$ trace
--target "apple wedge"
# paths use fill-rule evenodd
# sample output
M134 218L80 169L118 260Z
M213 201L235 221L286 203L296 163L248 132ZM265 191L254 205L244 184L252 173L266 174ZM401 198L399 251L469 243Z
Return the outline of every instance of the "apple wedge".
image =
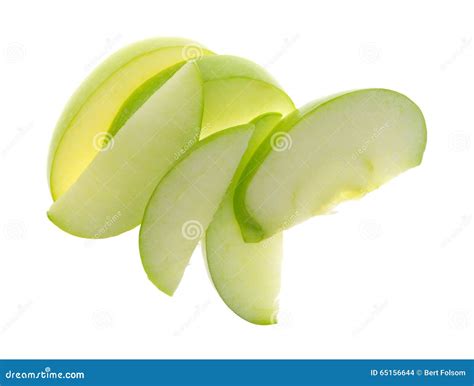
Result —
M136 43L117 52L100 65L83 83L68 103L56 127L50 147L48 163L48 171L51 194L54 200L61 196L76 180L102 148L118 131L140 106L178 70L182 67L190 55L194 52L205 84L205 98L207 108L203 117L203 137L222 129L247 122L263 112L276 111L286 114L294 109L293 103L276 82L263 68L245 59L231 56L220 56L215 60L203 60L212 57L212 52L190 40L170 38L160 38Z
M162 179L151 197L145 212L140 230L139 246L143 266L149 278L157 287L168 295L172 295L180 282L193 251L204 234L229 186L254 129L252 123L222 131L206 138L190 150Z
M218 55L213 57L209 56L202 58L196 62L200 68L204 85L204 102L205 106L203 117L201 137L205 136L226 128L247 123L256 117L269 112L276 112L285 116L295 109L293 102L266 70L250 61L239 57Z
M107 149L99 153L71 187L55 201L48 213L49 218L58 226L69 233L85 238L104 238L119 234L136 226L140 223L148 200L156 185L174 163L176 157L186 144L195 142L199 136L203 105L202 82L199 70L194 63L187 63L140 107L113 138Z
M292 101L265 69L250 61L239 57L224 55L216 55L214 56L205 56L196 61L202 77L204 92L204 108L202 124L201 138L227 128L247 123L259 115L272 111L286 115L295 109ZM159 89L166 81L182 64L182 62L157 74L145 82L131 94L121 107L108 132L112 134L116 133L124 123L147 99L151 95Z
M121 107L130 94L151 77L179 63L183 64L187 60L213 54L198 43L186 39L172 38L155 38L135 43L120 50L102 63L81 85L68 102L56 126L50 147L48 163L48 177L52 196L54 201L67 191L99 152L103 143L110 139L109 128Z
M420 110L410 99L396 92L383 89L366 89L345 93L316 102L292 113L276 126L258 149L244 171L234 197L234 208L245 242L258 242L307 219L312 216L326 212L341 201L361 197L404 171L420 164L426 144L426 128L424 118Z
M274 80L264 69L248 60L231 56L216 56L216 60L207 60L210 56L204 56L194 62L203 83L203 111L200 122L195 127L202 127L201 138L230 126L246 123L267 109L274 109L285 114L295 109L291 99L282 91ZM89 165L94 165L96 156L104 160L102 152L116 143L115 138L131 119L134 123L134 132L147 125L144 114L138 126L133 118L150 98L158 93L183 66L186 62L181 61L164 69L145 81L129 94L115 114L109 126L102 119L101 105L93 106L94 98L88 101L87 113L97 112L97 125L76 130L76 124L89 121L80 119L69 128L61 124L57 125L68 139L56 143L54 135L52 148L58 154L68 154L63 157L53 157L53 164L59 167L51 169L51 176L57 176L57 183L51 184L52 193L59 187L53 195L57 200L74 186L74 192L68 197L75 197L80 189L88 189L90 182L81 187L86 178L81 180L80 176L87 171ZM81 201L76 201L76 205L68 204L68 212L58 210L64 203L56 205L50 213L50 218L64 230L72 234L87 237L104 238L119 234L138 224L136 220L143 212L144 208L136 202L129 206L128 202L131 198L127 192L135 190L125 186L127 182L125 178L122 185L114 186L115 191L109 190L106 194L86 197L81 195ZM117 201L118 196L128 208L128 212L120 211L122 228L117 225L117 212L111 213L103 207L101 201ZM182 137L183 142L179 149L173 148L174 144L169 147L175 151L169 158L175 161L198 140L198 136ZM83 209L83 202L87 202L89 210L97 210L86 215L94 219L96 225L85 231L91 225L89 220L82 223L82 217L76 216L76 212ZM166 159L160 163L160 172L147 182L159 181L159 177L166 171L164 165L172 166ZM160 110L155 114L148 114L150 124L154 125L154 119L159 118ZM72 172L73 164L82 166L76 170L79 174ZM132 216L131 209L139 211ZM100 125L103 131L96 133ZM105 182L106 171L102 170ZM125 94L120 94L121 101ZM112 218L114 225L109 225ZM184 110L179 114L186 114ZM104 114L109 114L107 109ZM144 194L150 190L146 189Z
M210 276L218 293L231 310L244 319L252 323L264 325L276 323L276 319L278 311L278 297L280 289L280 275L282 256L282 233L277 234L268 239L258 243L245 243L242 237L239 226L233 210L233 204L234 190L241 174L252 155L271 130L281 119L281 114L269 113L254 120L255 130L247 149L237 170L232 183L225 197L207 230L203 248Z

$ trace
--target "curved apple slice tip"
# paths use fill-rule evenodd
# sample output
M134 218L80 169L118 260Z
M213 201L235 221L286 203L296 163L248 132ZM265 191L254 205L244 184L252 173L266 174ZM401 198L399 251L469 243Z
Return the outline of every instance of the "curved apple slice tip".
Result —
M283 252L282 244L284 236L280 233L259 243L245 243L242 237L238 223L233 210L233 202L234 192L241 175L256 149L281 118L281 114L267 113L251 121L255 124L255 130L248 147L242 159L231 186L207 230L203 249L209 274L214 285L221 298L232 311L245 320L254 324L265 325L277 323L278 299L280 288L281 265Z
M244 239L248 242L258 242L313 216L324 213L342 201L363 196L404 171L420 164L426 144L426 127L423 115L415 103L400 93L384 89L367 89L344 93L337 96L310 104L286 117L273 131L261 145L249 163L237 188L234 200L234 208Z
M222 131L210 136L194 145L163 178L156 188L146 208L140 231L139 246L143 266L149 278L160 290L169 295L174 293L180 282L193 251L204 234L229 186L254 128L251 123Z
M191 40L178 38L153 38L131 44L113 54L102 63L85 79L77 90L70 98L59 119L53 134L48 157L48 180L53 200L57 199L68 190L95 157L102 149L102 144L110 140L114 134L108 131L110 126L120 107L135 89L152 76L179 63L184 63L190 59L189 55L205 56L214 54L198 43Z
M133 228L140 223L147 203L156 185L175 162L176 155L189 143L196 140L199 135L203 107L202 84L200 74L195 64L189 63L184 66L167 82L144 103L119 131L108 148L98 154L78 179L51 207L48 213L49 218L62 229L71 234L87 238L104 238L117 235Z

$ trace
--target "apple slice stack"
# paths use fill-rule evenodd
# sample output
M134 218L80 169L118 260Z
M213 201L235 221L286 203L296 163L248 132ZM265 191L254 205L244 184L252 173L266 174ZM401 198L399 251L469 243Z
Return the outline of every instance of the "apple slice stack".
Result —
M143 266L150 280L163 292L172 295L178 287L190 258L199 241L203 241L203 248L210 276L223 301L239 316L255 324L276 324L282 255L282 231L315 215L322 214L341 201L362 196L404 171L420 164L426 144L426 128L422 113L410 99L396 92L383 89L370 89L347 92L319 100L298 109L278 84L263 68L243 58L216 55L196 42L175 38L146 40L122 49L107 59L86 79L69 101L53 134L48 165L49 185L54 202L47 214L51 221L66 232L84 238L104 238L118 235L140 225L140 250Z

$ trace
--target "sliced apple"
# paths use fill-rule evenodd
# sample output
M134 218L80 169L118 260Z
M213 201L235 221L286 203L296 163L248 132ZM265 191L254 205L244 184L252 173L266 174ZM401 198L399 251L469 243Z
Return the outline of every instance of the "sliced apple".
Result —
M205 108L203 117L201 137L205 136L228 127L246 123L258 116L270 112L276 112L286 116L295 109L293 102L266 70L250 61L233 56L202 57L198 62L203 77Z
M255 130L248 147L235 175L232 183L225 197L206 232L204 247L204 251L210 276L219 294L226 304L238 315L249 322L262 325L276 323L278 310L278 297L280 289L280 273L282 257L282 233L277 234L270 238L259 243L245 243L242 237L239 226L234 214L233 205L234 190L237 184L238 180L248 161L259 145L281 118L280 114L268 113L254 120Z
M203 105L202 86L200 73L195 63L188 63L183 67L139 108L114 137L106 150L99 153L77 180L51 207L48 213L49 218L58 226L69 233L82 237L93 238L103 238L117 235L138 225L142 218L146 204L157 183L175 162L175 158L187 143L195 141L199 136Z
M195 248L202 237L227 190L247 145L254 127L251 123L219 132L201 141L180 160L159 183L150 200L144 215L140 231L140 252L144 268L150 280L161 290L170 295L174 293L183 275L184 271Z
M197 60L213 53L195 42L183 39L160 38L148 40L134 44L121 50L109 58L88 77L70 100L60 119L53 136L48 164L53 199L59 197L77 178L101 148L101 139L110 139L142 104L178 70L183 66L188 55L185 50L195 51ZM280 88L275 80L261 67L245 59L231 56L222 56L216 61L198 61L204 81L215 82L229 79L232 84L237 85L235 94L228 95L223 99L219 90L219 83L214 83L211 92L207 92L209 111L204 122L206 135L219 130L230 126L224 123L217 126L212 118L223 112L223 116L231 117L230 111L221 111L223 106L237 115L237 119L227 120L236 123L246 122L270 105L276 110L286 113L294 109L293 103ZM245 110L240 115L238 109L243 106ZM213 98L215 89L219 94L217 98ZM145 67L141 73L137 74L141 66ZM104 96L99 99L96 94ZM93 106L99 102L100 106ZM249 97L254 99L246 101Z
M255 153L243 174L234 198L234 208L245 242L259 242L312 216L323 213L341 201L363 196L402 172L420 164L426 144L426 125L421 111L410 99L396 92L383 89L367 89L344 93L332 98L310 104L302 109L294 112L277 125Z
M203 94L203 116L198 125L203 127L202 137L225 128L223 125L245 123L269 108L286 113L293 110L293 104L290 98L279 88L271 76L262 68L247 60L230 56L216 57L216 60L208 61L205 55L202 59L195 61L204 85ZM90 159L88 155L83 157L86 153L90 155L90 147L98 154L119 132L124 126L140 109L152 95L156 94L182 66L184 62L179 62L154 75L134 90L125 100L118 110L110 125L105 130L98 139L104 143L97 141L97 132L93 138L94 131L88 131L80 132L68 131L69 139L77 138L77 142L69 160L63 159L66 164L71 165L77 158L81 158L81 173L87 172L87 165L92 165L94 158ZM75 220L66 225L66 213L60 222L56 221L65 230L73 234L80 234L84 237L91 237L90 233L78 230L80 218L76 216ZM118 234L119 228L123 231L130 229L130 224L137 222L135 220L122 228L115 226L111 227L107 226L108 232L95 232L93 237L107 237ZM104 196L88 197L87 201L90 207L100 208L101 204L98 200L109 200ZM180 155L182 151L192 146L197 139L193 137L186 140L172 158ZM118 196L131 199L122 188L116 185L117 192L109 192L112 202ZM98 212L90 214L98 224L91 229L96 231L98 225L108 223L107 218L103 218ZM156 178L150 179L149 183L159 181L160 174ZM141 205L138 212L134 218L142 214ZM85 153L80 152L80 147L85 147ZM80 175L74 174L74 183ZM75 211L70 211L68 216L72 217ZM145 121L141 121L140 127L146 125ZM62 153L63 142L58 147ZM81 227L90 226L86 221ZM149 118L154 119L157 115L153 115ZM186 114L185 109L180 114ZM162 174L167 170L161 169ZM60 179L64 181L62 173ZM66 173L67 165L63 172ZM72 226L75 221L77 226ZM122 219L121 223L126 224ZM82 162L87 159L86 163Z
M246 123L260 115L272 111L278 112L285 115L294 110L294 104L288 96L266 70L251 61L234 56L218 55L214 56L205 56L196 61L202 76L204 87L204 108L202 125L201 138L221 130ZM146 99L162 86L166 81L182 64L181 63L155 75L135 90L123 104L109 130L110 133L115 133Z
M73 184L100 150L101 140L107 138L110 126L122 105L134 90L150 78L164 70L178 63L182 64L187 60L212 53L197 43L187 39L171 38L155 38L136 43L122 49L111 56L96 69L82 84L69 101L57 124L50 147L48 165L49 180L52 197L56 199L66 192L69 187Z

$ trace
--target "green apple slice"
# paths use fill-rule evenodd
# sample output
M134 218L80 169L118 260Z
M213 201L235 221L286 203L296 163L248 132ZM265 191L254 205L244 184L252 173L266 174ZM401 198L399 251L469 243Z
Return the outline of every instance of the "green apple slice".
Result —
M252 155L260 144L281 118L280 114L269 113L254 120L255 130L248 147L235 175L232 183L225 197L207 230L203 249L205 254L208 270L215 287L223 300L237 315L252 323L264 325L276 323L276 318L278 311L278 297L280 289L280 275L282 256L282 232L268 239L258 243L245 243L242 237L239 226L233 210L233 204L234 190L241 174Z
M285 116L295 109L293 102L266 70L250 61L233 56L222 56L204 57L197 62L203 76L205 108L203 115L201 138L225 128L246 123L258 116L270 112L276 112Z
M292 101L265 69L248 60L234 56L218 55L214 56L205 56L196 61L202 76L204 91L204 108L202 125L201 138L221 130L246 123L258 116L269 111L274 111L286 115L295 109ZM163 85L166 81L182 64L178 64L158 74L148 80L135 90L123 104L109 130L110 133L116 133L123 124L146 100L152 94Z
M205 136L215 131L223 129L223 125L229 122L239 124L246 123L256 115L268 108L274 108L286 113L293 109L293 104L291 100L279 87L270 75L262 68L247 60L236 57L228 56L216 57L216 60L208 61L205 55L202 59L195 61L204 85L212 83L212 90L203 90L203 98L204 110L200 125ZM125 100L105 133L104 143L94 149L99 152L111 141L149 98L157 93L182 66L184 62L180 62L156 74L136 88ZM194 144L198 138L192 137L172 156L178 159L182 152ZM77 225L73 227L66 224L66 218L57 223L65 230L78 235ZM91 197L86 201L96 208L100 207L98 200L108 199L104 196ZM109 228L107 232L95 232L94 237L108 237L116 234ZM78 143L84 144L85 138L88 134L84 132L79 134ZM88 147L94 147L95 138L89 137ZM100 218L99 213L91 213L97 222ZM102 218L97 224L108 223L107 218ZM83 157L77 152L72 152L73 157ZM122 228L106 226L110 228L128 230L129 226ZM113 199L122 193L113 193L111 199ZM78 232L88 238L85 232ZM226 92L234 94L224 96ZM83 145L77 145L76 151ZM126 200L130 198L124 192ZM228 118L222 120L221 115ZM204 119L205 114L210 118ZM146 126L146 121L141 123ZM89 226L85 222L83 226ZM91 229L96 230L97 226ZM74 134L70 134L73 139Z
M251 123L219 132L200 142L181 159L158 184L147 206L140 230L140 250L143 266L150 280L161 290L167 294L172 295L180 282L193 251L204 234L229 186L237 167L246 148L254 127Z
M193 63L189 63L184 66L162 87L147 100L125 124L112 140L107 149L99 153L77 180L51 207L48 213L49 218L58 226L69 233L85 238L103 238L117 235L138 225L142 218L146 204L158 182L174 163L176 156L186 144L196 140L199 136L203 105L202 83L198 67Z
M426 144L426 125L421 111L410 99L396 92L383 89L367 89L344 93L334 97L313 103L287 116L272 132L257 150L244 172L234 198L234 207L244 239L248 242L257 242L303 221L311 216L323 213L341 201L363 196L402 172L420 164Z
M101 64L81 85L69 101L57 124L50 147L48 163L48 171L51 193L54 200L66 192L101 149L101 142L110 138L113 134L109 134L109 128L120 108L133 91L151 77L179 63L183 64L186 60L212 53L197 43L187 39L171 38L155 38L135 43L118 51Z

